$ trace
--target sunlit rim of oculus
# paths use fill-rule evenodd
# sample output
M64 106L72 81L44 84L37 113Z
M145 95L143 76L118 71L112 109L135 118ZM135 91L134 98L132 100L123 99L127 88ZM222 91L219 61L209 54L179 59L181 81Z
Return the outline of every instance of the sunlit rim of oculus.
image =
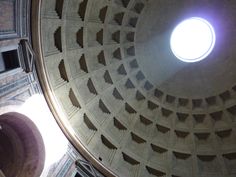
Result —
M180 60L186 62L197 62L202 60L206 58L212 51L215 45L216 39L216 37L214 29L210 23L206 20L202 18L198 17L191 17L181 22L176 26L171 35L170 44L171 49L174 55Z

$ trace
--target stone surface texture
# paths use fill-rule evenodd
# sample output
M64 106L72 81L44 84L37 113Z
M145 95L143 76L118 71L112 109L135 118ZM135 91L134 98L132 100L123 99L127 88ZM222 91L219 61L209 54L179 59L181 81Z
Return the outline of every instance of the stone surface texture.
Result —
M98 160L117 175L123 177L147 177L151 176L168 177L235 177L236 173L236 119L235 34L235 14L236 2L227 0L217 1L192 0L170 1L162 0L42 0L41 17L41 36L44 61L52 90L66 116L78 139L89 151ZM190 16L201 16L209 19L215 28L217 36L217 43L213 52L207 59L201 62L192 64L182 63L174 57L169 48L169 37L172 30L178 22Z

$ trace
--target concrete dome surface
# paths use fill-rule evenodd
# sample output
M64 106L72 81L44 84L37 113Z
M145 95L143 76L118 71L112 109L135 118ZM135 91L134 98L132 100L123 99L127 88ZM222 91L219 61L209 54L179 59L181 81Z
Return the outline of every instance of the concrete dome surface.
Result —
M210 0L206 1L201 0L195 1L184 0L180 1L152 0L43 0L40 12L40 30L43 62L45 79L50 89L50 93L54 101L58 121L79 151L86 152L89 159L108 176L143 177L155 176L162 177L234 177L236 173L236 76L235 48L236 2L227 0L217 1ZM177 60L171 51L169 42L172 30L182 20L194 16L205 18L213 25L217 36L216 45L211 54L205 60L195 63L185 63Z

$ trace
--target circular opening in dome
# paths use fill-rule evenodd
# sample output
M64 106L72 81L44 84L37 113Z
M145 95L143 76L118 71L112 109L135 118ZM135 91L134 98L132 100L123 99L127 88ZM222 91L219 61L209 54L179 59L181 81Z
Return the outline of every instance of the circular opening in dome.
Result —
M214 47L216 38L214 30L212 26L209 22L202 18L196 17L191 17L193 18L186 19L176 26L171 35L170 46L173 53L177 58L185 62L196 62L205 59L212 51Z

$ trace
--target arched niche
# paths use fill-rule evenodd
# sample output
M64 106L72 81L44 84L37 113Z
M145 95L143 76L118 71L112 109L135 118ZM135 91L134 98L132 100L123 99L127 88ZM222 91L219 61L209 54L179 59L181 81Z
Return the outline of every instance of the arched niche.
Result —
M41 135L38 129L34 123L27 117L21 114L14 112L11 112L0 115L0 169L6 177L16 177L14 176L23 177L36 177L40 176L42 172L44 167L45 155L45 150L43 140Z

